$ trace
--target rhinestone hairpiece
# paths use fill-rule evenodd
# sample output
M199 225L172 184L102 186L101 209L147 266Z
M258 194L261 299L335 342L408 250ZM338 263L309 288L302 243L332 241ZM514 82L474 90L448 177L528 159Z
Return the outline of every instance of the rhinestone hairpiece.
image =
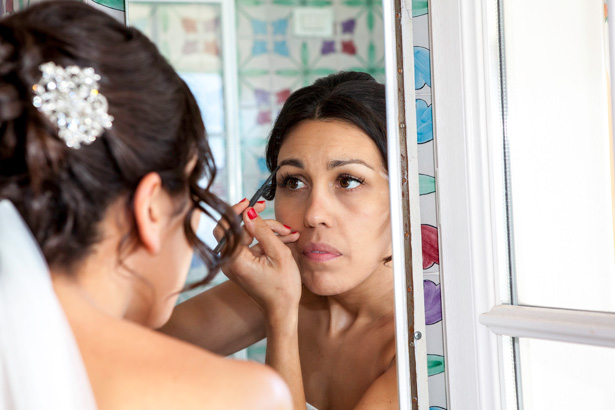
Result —
M113 117L108 114L108 103L106 98L98 92L98 82L101 78L92 67L83 68L76 66L61 67L52 62L48 62L39 66L42 76L39 82L32 87L35 95L32 102L34 106L59 128L58 136L71 148L79 149L82 144L87 145L95 141L104 131L112 126Z

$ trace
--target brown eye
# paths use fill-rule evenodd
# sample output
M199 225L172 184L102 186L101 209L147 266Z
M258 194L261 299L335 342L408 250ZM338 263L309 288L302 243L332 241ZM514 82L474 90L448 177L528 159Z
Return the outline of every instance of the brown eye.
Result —
M346 177L347 178L342 178L340 181L340 186L343 188L348 188L351 184L352 180L351 179Z
M289 179L288 183L287 181L287 186L291 189L297 189L299 186L299 181L296 179Z
M300 180L299 178L290 176L286 176L288 177L284 177L280 183L278 183L278 186L283 189L295 190L299 190L305 187L305 183Z
M363 180L355 177L342 175L338 179L338 183L341 188L350 190L356 188L362 184Z

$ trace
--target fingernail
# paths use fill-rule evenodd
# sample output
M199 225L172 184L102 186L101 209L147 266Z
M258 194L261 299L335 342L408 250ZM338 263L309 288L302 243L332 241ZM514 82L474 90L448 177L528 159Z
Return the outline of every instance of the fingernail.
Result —
M263 204L267 201L264 200L260 200L262 201L259 201L256 203Z
M247 198L243 198L240 202L239 200L239 203L243 202L247 200Z
M294 232L291 232L291 235L299 232L295 231L292 231Z
M247 213L248 216L250 220L254 220L257 216L257 214L253 208L250 208Z
M292 228L286 225L284 225L284 227L290 230L292 229Z

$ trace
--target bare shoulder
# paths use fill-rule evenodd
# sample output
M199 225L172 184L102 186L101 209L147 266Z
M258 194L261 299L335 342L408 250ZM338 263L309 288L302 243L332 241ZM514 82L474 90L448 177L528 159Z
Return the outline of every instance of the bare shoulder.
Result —
M376 379L364 394L358 403L354 408L354 410L367 410L376 408L384 410L397 410L399 406L398 396L397 375L397 366L395 360L389 369Z
M156 344L167 353L161 356L158 362L161 385L168 389L171 398L174 402L178 393L181 398L181 409L211 408L230 409L234 408L269 409L291 409L291 395L280 376L270 368L257 363L223 358L196 347L163 335L156 335ZM168 409L174 406L163 406Z
M255 363L227 359L155 331L125 322L113 325L113 335L106 335L97 343L86 344L82 350L95 395L100 409L146 408L151 409L179 408L184 409L238 409L242 408L261 409L291 409L290 393L282 379L271 368Z

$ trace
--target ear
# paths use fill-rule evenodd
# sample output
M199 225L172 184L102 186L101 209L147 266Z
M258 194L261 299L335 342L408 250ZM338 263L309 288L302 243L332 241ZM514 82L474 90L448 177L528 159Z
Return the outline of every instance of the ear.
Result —
M145 249L152 254L156 254L160 251L161 245L161 227L162 223L163 191L160 177L157 173L151 172L142 178L136 189L134 197L134 213L138 235L141 242Z

